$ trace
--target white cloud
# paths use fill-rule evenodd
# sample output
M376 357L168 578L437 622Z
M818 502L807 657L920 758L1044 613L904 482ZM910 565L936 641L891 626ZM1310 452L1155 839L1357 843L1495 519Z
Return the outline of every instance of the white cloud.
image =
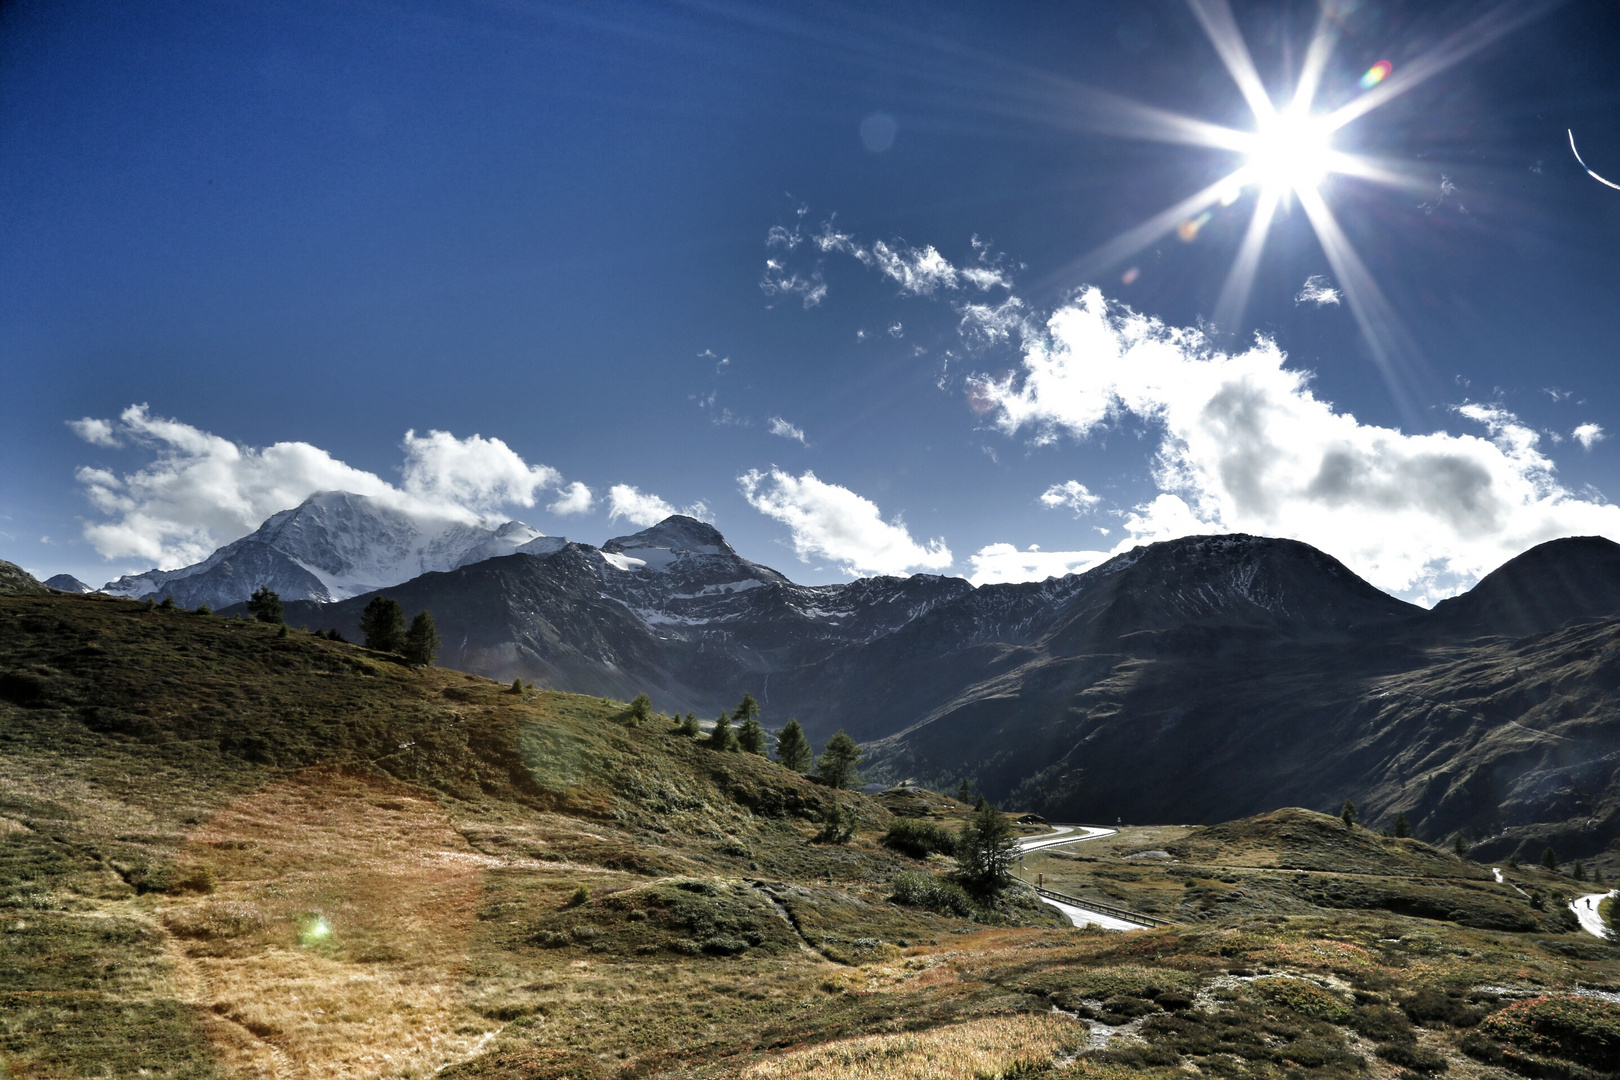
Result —
M759 286L768 296L787 296L796 295L801 298L803 307L807 310L820 304L827 294L827 287L819 270L812 272L808 278L794 272L790 274L778 260L768 258L765 272Z
M595 496L583 482L575 481L560 490L559 497L547 506L547 510L556 515L565 516L589 513L594 508Z
M1020 370L1004 377L978 376L968 387L968 400L1009 434L1028 432L1038 444L1068 436L1083 438L1126 413L1156 424L1161 430L1154 475L1160 494L1128 515L1120 551L1142 542L1201 532L1241 531L1302 539L1336 556L1378 587L1427 603L1455 592L1527 547L1560 536L1597 533L1620 539L1620 508L1577 496L1556 482L1553 463L1538 450L1538 435L1501 407L1470 404L1456 410L1460 418L1483 425L1486 435L1438 433L1419 435L1365 423L1312 394L1308 373L1286 367L1283 353L1267 340L1236 356L1215 352L1197 330L1173 328L1106 301L1092 289L1052 315L1041 338L1027 345Z
M508 503L531 508L535 504L537 492L561 484L561 474L546 465L529 465L500 439L486 439L476 434L460 440L448 432L434 430L421 437L408 430L403 445L405 450L404 485L406 492L429 504L447 503L485 513Z
M1296 304L1312 303L1318 306L1330 305L1340 305L1343 296L1339 290L1330 286L1323 275L1312 275L1306 279L1296 299Z
M294 506L321 490L341 490L374 497L415 516L472 523L503 504L533 505L536 492L559 481L556 471L544 465L530 466L501 441L475 435L463 440L437 430L420 437L409 431L405 439L404 485L398 488L370 472L350 467L316 446L302 442L282 442L263 448L246 447L177 420L152 416L145 404L126 408L117 422L99 421L84 430L151 449L154 459L138 470L121 476L107 469L81 468L76 475L93 507L113 520L87 523L83 534L104 558L134 558L165 569L187 565L255 529L270 515Z
M821 481L809 470L797 478L774 467L768 475L753 469L737 478L745 498L755 509L788 525L796 553L803 562L814 556L828 558L849 574L905 574L914 570L942 570L950 566L954 558L942 539L933 539L922 545L913 539L902 521L884 522L876 504L846 488Z
M1002 271L988 260L988 249L974 236L973 245L980 254L980 266L956 267L931 245L915 247L897 241L893 244L877 241L868 246L862 245L852 235L838 232L830 219L812 239L822 253L840 252L849 255L866 266L878 270L898 285L902 294L917 296L931 296L940 291L957 290L968 284L982 291L995 287L1010 288L1011 283ZM778 228L772 230L767 242L792 248L797 242L796 236Z
M610 488L608 522L623 518L632 524L647 527L657 524L671 515L680 514L706 521L713 521L706 504L701 500L687 507L678 509L655 494L642 492L632 485L618 484Z
M1040 497L1040 501L1049 508L1068 507L1077 517L1096 506L1102 500L1077 481L1071 480L1059 485L1052 485Z
M1606 437L1603 428L1595 423L1585 423L1576 427L1572 433L1572 437L1581 444L1584 449L1589 450L1598 442L1602 441Z
M1009 543L995 543L982 548L969 558L974 569L968 579L975 585L1043 580L1087 571L1109 558L1112 553L1103 551L1045 552L1034 547L1021 551Z
M104 447L118 447L122 445L115 435L112 424L109 420L85 417L75 421L67 421L68 426L82 439L93 445Z
M779 416L771 416L768 421L768 429L770 434L797 441L803 445L808 445L806 436L803 430Z

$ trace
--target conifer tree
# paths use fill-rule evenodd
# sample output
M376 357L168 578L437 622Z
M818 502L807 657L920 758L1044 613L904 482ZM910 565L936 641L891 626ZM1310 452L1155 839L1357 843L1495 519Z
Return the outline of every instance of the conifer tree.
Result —
M745 721L757 717L760 712L759 703L746 691L741 701L733 713L734 720Z
M749 716L743 723L737 734L738 745L742 751L753 754L762 755L766 754L766 738L764 730L756 716Z
M971 782L967 778L963 778L960 783L955 796L958 801L966 804L970 804L974 802L973 790Z
M652 711L652 703L650 697L645 692L636 696L630 704L630 713L633 722L637 724L643 723L650 718Z
M398 601L390 597L376 596L365 607L361 616L360 625L367 648L383 652L396 653L403 651L407 629L404 611Z
M856 769L862 758L862 752L853 739L840 729L828 742L817 764L818 775L827 786L839 789L857 787L860 783L860 776Z
M279 595L265 586L260 586L252 595L246 603L247 609L257 621L272 624L283 623L284 615L283 603Z
M802 727L797 720L789 720L777 737L776 742L776 760L784 767L800 774L806 773L813 767L813 755L811 747L803 732Z
M1393 826L1393 836L1400 838L1407 838L1411 836L1411 831L1410 826L1403 811L1398 811Z
M956 854L960 876L965 884L983 894L992 894L1005 888L1012 880L1011 870L1019 851L1011 826L997 808L981 797L972 815L963 823L959 835Z
M1468 850L1468 846L1462 833L1459 832L1454 838L1452 844L1452 850L1455 856L1460 859L1466 858Z
M735 738L729 713L722 711L719 715L714 726L709 735L708 746L712 749L719 751L736 750Z
M1549 846L1544 851L1540 861L1542 867L1550 871L1556 872L1559 868L1559 863L1553 849Z
M1355 807L1351 800L1347 798L1341 810L1340 816L1346 829L1353 828L1356 822L1357 812Z
M698 738L702 732L695 714L689 711L685 715L676 729L676 734L690 738Z
M1586 881L1586 875L1583 861L1577 860L1572 869L1572 876L1575 881Z
M406 662L411 665L424 667L433 666L440 646L440 638L430 611L423 610L412 621L406 635L403 652Z

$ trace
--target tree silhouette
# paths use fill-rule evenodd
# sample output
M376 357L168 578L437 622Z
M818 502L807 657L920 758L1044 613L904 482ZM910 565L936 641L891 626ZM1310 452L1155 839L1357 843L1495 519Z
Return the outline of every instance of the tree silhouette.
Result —
M424 610L413 619L406 635L403 653L406 662L411 665L424 667L433 666L440 646L440 638L430 611Z
M247 610L260 622L272 624L283 623L284 618L282 601L278 594L265 586L260 586L252 595L246 603Z
M404 611L400 603L392 598L378 595L371 599L363 610L360 623L366 647L374 650L391 653L398 653L404 650L407 627Z

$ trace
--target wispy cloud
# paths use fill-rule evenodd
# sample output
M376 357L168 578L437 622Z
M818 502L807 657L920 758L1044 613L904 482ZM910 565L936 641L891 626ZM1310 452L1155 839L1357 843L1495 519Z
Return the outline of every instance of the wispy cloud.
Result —
M821 304L828 292L827 286L819 269L812 272L808 277L786 271L782 263L774 259L767 259L765 272L760 283L760 288L769 296L797 296L801 298L803 307L807 310Z
M472 523L485 520L502 506L534 506L539 493L562 483L556 469L526 462L501 440L477 435L461 438L436 430L420 436L409 430L404 439L403 485L397 487L369 472L351 467L319 448L305 442L282 442L263 448L244 446L181 421L154 416L146 405L131 405L116 421L86 419L73 423L74 430L97 446L128 444L149 451L153 460L135 471L121 475L106 468L81 468L76 476L92 506L108 519L86 524L83 535L104 558L135 558L166 569L198 561L220 546L249 533L275 512L294 507L319 490L340 490L373 497L416 517Z
M1313 275L1307 278L1295 299L1297 304L1311 303L1317 306L1340 305L1343 296L1339 290L1330 286L1323 275Z
M942 570L950 566L954 558L942 539L929 540L926 544L914 541L902 520L884 521L876 504L845 487L824 482L808 471L797 477L773 467L768 474L754 469L738 477L738 484L751 506L788 526L796 554L804 562L815 556L833 561L847 574L904 574L916 570Z
M803 445L808 446L807 438L803 430L779 416L771 416L768 421L768 429L770 434L796 441Z
M647 527L654 525L674 514L682 514L705 521L713 520L706 503L701 500L686 507L678 509L657 495L642 492L632 485L619 484L610 487L608 522L623 518L632 524Z

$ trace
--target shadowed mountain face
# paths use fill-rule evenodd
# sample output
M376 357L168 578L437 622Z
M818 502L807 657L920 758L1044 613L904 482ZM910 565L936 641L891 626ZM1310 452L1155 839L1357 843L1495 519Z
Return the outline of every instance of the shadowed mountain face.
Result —
M1553 542L1511 561L1466 595L1428 612L1380 593L1331 557L1302 543L1240 535L1186 538L1139 548L1080 576L975 588L960 580L922 576L807 588L737 555L711 525L674 517L633 537L488 560L386 589L411 613L431 609L444 639L443 665L624 699L645 690L660 708L711 714L754 692L774 727L796 716L817 744L842 727L867 745L867 775L953 788L964 778L988 795L1064 820L1217 821L1290 803L1331 811L1352 797L1375 825L1403 810L1422 835L1486 837L1484 851L1520 849L1532 859L1551 838L1569 858L1603 849L1620 830L1620 546L1597 538ZM289 603L287 619L358 638L365 595L335 604Z

